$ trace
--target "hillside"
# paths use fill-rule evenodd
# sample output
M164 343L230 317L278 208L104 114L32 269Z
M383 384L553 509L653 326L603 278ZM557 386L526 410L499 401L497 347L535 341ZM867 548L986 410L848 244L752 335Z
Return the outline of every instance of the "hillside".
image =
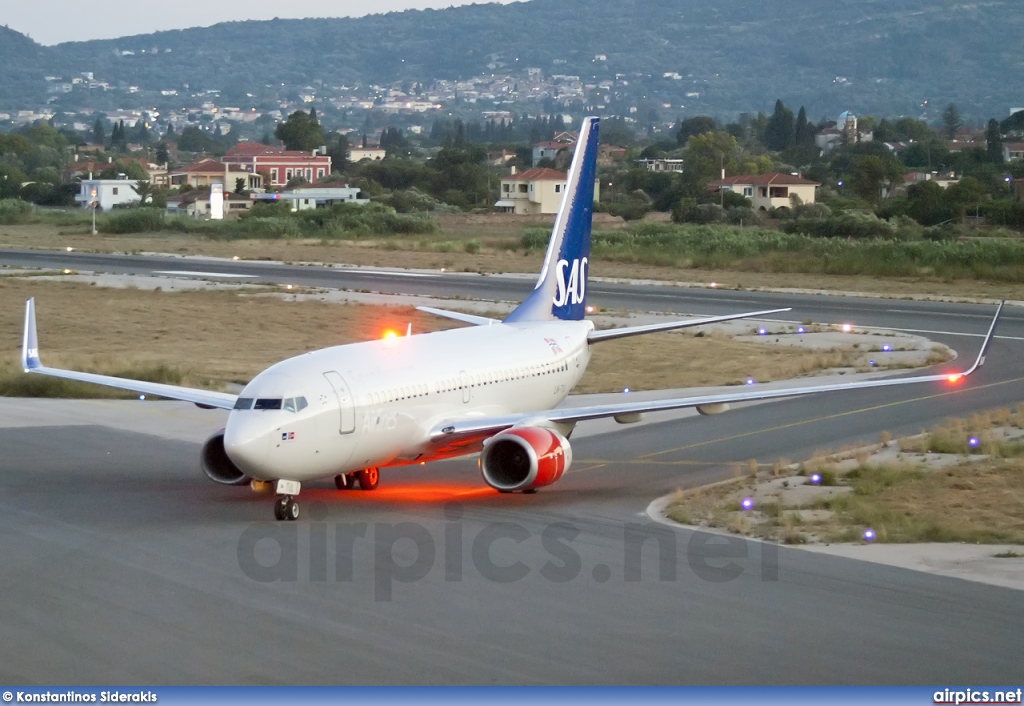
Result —
M113 86L135 85L147 90L221 89L226 98L279 91L280 83L290 87L462 78L528 67L600 80L619 76L630 81L633 105L645 95L650 105L686 103L686 112L721 114L770 108L778 96L791 105L806 104L811 116L831 115L844 108L887 115L920 114L923 101L940 108L955 101L967 117L1004 116L1010 106L1024 103L1024 53L1020 52L1020 37L1024 35L1024 5L1018 0L992 0L968 3L951 0L849 0L789 0L785 3L741 0L534 0L506 5L489 4L377 15L362 18L251 21L132 37L40 47L26 38L0 37L0 55L63 77L90 70ZM0 78L0 104L20 100L40 71L5 71ZM41 82L36 93L46 95Z

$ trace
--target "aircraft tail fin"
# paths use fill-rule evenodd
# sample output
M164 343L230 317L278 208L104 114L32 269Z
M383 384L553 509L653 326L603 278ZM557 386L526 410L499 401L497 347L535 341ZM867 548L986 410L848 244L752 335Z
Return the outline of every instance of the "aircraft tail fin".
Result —
M599 117L588 117L583 119L562 200L554 225L542 269L535 289L504 321L580 320L584 318L586 307L586 298L599 128Z

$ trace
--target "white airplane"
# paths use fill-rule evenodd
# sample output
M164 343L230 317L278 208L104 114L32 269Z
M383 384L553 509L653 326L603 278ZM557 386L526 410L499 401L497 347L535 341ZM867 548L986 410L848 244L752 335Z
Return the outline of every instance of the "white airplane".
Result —
M612 404L559 407L586 370L592 344L612 339L788 311L777 309L599 331L584 317L598 137L598 118L584 119L563 198L535 290L503 321L421 306L424 311L468 323L471 327L336 346L289 358L260 373L237 395L45 367L40 361L33 299L27 301L22 361L25 372L77 380L229 410L227 424L203 445L201 457L205 475L218 483L276 490L275 518L294 521L300 513L295 498L304 482L333 476L339 490L357 484L366 491L378 487L380 469L477 453L484 482L501 492L533 492L558 480L572 464L572 451L568 438L578 422L611 417L622 423L638 422L644 413L688 407L709 415L722 412L732 403L826 392L962 379L981 366L1003 305L999 306L975 363L962 373L875 380L773 390L741 388L726 393L647 401L625 401Z

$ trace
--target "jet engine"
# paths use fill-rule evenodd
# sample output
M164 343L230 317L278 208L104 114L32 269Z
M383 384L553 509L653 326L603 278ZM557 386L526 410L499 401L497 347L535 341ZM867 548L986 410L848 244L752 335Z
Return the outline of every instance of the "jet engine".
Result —
M481 472L486 483L499 491L506 492L534 489L552 484L559 479L570 466L572 461L572 451L568 440L556 431L541 427L518 427L502 432L489 440L481 453L480 460Z
M250 479L231 461L224 448L224 429L221 429L210 437L203 446L201 452L201 462L202 468L207 477L218 483L228 485L241 485L248 484Z

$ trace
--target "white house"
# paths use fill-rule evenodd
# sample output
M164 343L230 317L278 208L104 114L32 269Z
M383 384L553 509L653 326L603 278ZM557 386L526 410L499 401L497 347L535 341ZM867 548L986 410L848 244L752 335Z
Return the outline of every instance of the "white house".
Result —
M349 161L355 163L364 160L378 161L384 159L386 155L386 150L374 147L351 147L347 155Z
M511 175L502 179L500 198L494 205L506 213L519 215L528 214L557 214L565 190L567 177L566 173L546 168L533 168L517 174L514 169ZM594 201L599 201L599 182L595 182Z
M746 175L727 177L710 182L707 187L710 192L733 191L751 200L753 209L766 211L773 208L790 207L795 203L808 204L815 203L815 190L820 184L793 174L787 174L775 172L758 175Z
M312 184L298 187L294 190L277 193L260 194L255 197L259 200L276 201L285 201L290 203L292 210L305 210L320 207L329 207L336 203L342 203L365 204L369 202L359 188L355 187L328 184L322 185Z
M140 199L134 188L139 184L138 180L118 179L87 179L81 181L80 192L74 199L84 208L89 208L92 202L96 202L97 208L105 212L110 211L114 206L139 201Z

